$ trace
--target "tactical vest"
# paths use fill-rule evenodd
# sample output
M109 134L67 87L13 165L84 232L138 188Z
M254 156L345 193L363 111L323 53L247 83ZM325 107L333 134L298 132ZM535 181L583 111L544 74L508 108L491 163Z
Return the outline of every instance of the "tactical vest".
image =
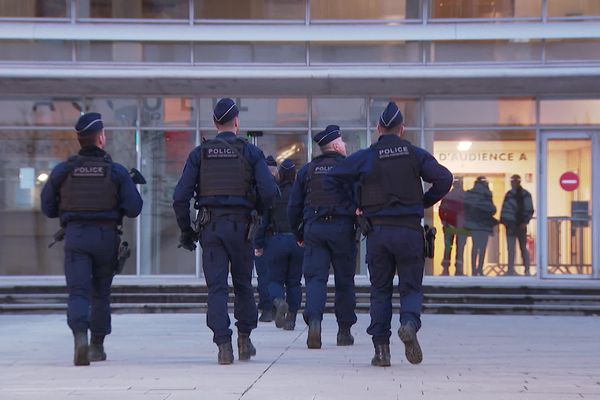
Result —
M68 160L72 165L71 170L63 182L60 189L60 201L59 208L61 212L70 211L82 211L93 212L113 210L117 208L118 200L117 194L118 188L111 178L112 172L112 162L109 156L100 157L74 156Z
M338 195L333 191L328 191L324 189L323 184L326 176L333 167L337 165L341 157L338 157L330 155L321 155L311 162L308 171L306 181L306 189L305 206L316 208L322 207L323 208L332 207L340 205L340 200Z
M243 139L236 138L232 143L221 139L208 140L201 145L201 162L198 185L200 189L198 194L200 197L213 196L226 196L249 197L254 201L253 186L253 170L249 162L243 155L243 150L246 143Z
M397 138L384 142L380 141L372 145L371 149L375 152L374 170L361 176L360 199L360 207L367 212L377 211L386 207L398 205L403 205L407 206L421 204L423 200L423 190L420 175L420 168L414 154L413 146L407 141Z
M288 233L292 232L287 213L287 207L291 190L291 184L286 183L284 186L280 186L281 192L281 197L277 197L274 201L271 209L270 222L270 230L274 233Z

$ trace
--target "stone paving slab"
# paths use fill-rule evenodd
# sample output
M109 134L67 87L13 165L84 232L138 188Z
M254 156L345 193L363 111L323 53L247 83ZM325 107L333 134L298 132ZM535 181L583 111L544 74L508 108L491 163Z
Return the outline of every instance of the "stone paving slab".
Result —
M600 399L600 317L542 316L425 315L420 336L425 358L420 366L410 365L404 358L402 345L396 335L392 335L392 367L378 368L369 365L373 350L370 338L365 332L370 317L361 314L353 331L357 342L353 347L335 347L336 324L334 316L326 315L323 327L323 350L306 350L306 329L299 317L297 331L289 332L276 329L273 324L261 324L252 336L259 353L251 362L236 362L230 366L216 365L216 347L212 344L210 331L205 327L205 314L129 314L113 316L113 334L107 338L108 361L85 367L72 367L72 340L63 315L0 315L0 400L56 399L115 400L125 399L164 400L204 399L287 400L366 399L567 399ZM394 332L399 325L395 319Z

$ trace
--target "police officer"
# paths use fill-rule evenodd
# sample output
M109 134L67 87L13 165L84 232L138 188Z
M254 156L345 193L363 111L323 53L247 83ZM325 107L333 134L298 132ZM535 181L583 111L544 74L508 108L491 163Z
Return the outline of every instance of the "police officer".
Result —
M271 297L269 293L270 273L270 266L266 257L260 256L255 256L255 266L257 274L259 301L258 308L261 312L259 319L260 322L272 322L273 318L273 305ZM269 155L266 159L266 163L276 182L278 178L278 170L277 163L273 156ZM255 244L255 247L263 249L266 242L264 242L259 245ZM263 232L262 238L264 240L266 232ZM269 228L266 225L265 228Z
M59 164L54 168L41 193L42 212L49 218L60 218L61 225L65 230L65 274L69 296L68 301L67 322L74 335L74 365L89 365L90 361L102 361L106 359L103 343L105 336L111 333L110 291L112 281L117 265L117 254L120 239L118 229L123 217L135 218L141 213L142 200L127 170L121 165L113 162L104 149L106 142L101 115L97 113L87 113L80 117L75 127L81 148L78 154ZM91 343L88 345L88 329L91 333Z
M276 198L269 212L265 215L261 237L257 237L255 254L261 258L268 259L270 280L268 289L276 309L275 320L276 327L291 330L295 330L296 316L301 304L302 293L301 287L303 248L298 245L291 228L287 214L287 206L290 196L291 189L296 176L296 166L291 160L287 159L282 162L278 172L280 196Z
M194 252L197 235L203 249L202 258L203 268L208 290L207 324L213 332L213 341L218 347L218 363L223 364L233 363L232 334L228 312L228 276L230 268L234 289L234 314L238 331L238 354L240 360L248 360L257 353L250 339L250 333L257 325L257 311L252 283L253 255L253 238L249 237L251 226L251 211L263 207L268 207L277 191L277 187L266 165L264 155L260 149L237 136L239 129L238 108L232 99L224 98L219 101L214 109L213 120L218 133L215 139L205 141L190 153L179 181L175 189L173 206L181 232L180 246ZM195 194L201 225L196 233L191 226L189 203Z
M306 301L303 317L309 327L307 345L311 349L321 348L321 323L326 301L330 265L333 265L335 281L335 311L338 325L337 346L353 345L354 341L351 331L351 326L356 323L355 308L356 304L354 280L356 263L355 222L355 205L350 184L338 191L326 190L323 186L324 178L329 171L346 158L346 147L341 135L339 126L329 125L315 136L314 140L320 147L322 154L301 169L293 186L288 207L288 214L291 226L299 243L305 246L303 267L306 289Z
M325 187L341 189L349 183L359 182L359 213L370 222L372 228L367 237L367 258L371 283L371 305L370 309L371 323L367 331L372 337L375 349L372 366L390 366L390 351L389 344L392 310L393 277L398 274L401 306L399 335L405 346L405 355L410 363L417 364L422 361L422 353L416 334L421 325L420 315L422 306L422 282L424 266L424 239L421 224L425 209L438 202L449 190L452 182L452 174L435 160L427 151L412 145L404 138L403 116L395 103L390 102L380 117L377 129L381 135L377 143L348 157L330 172ZM433 185L424 195L421 179Z

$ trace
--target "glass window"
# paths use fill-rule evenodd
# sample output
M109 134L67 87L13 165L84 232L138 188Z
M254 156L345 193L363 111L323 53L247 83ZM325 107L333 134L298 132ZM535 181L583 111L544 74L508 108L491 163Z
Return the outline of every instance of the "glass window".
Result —
M139 63L143 62L154 63L191 63L191 52L190 45L185 43L168 43L162 42L158 43L146 42L142 43L132 42L79 41L77 44L77 60L85 62L106 62Z
M300 128L308 126L308 103L306 98L234 98L235 101L240 111L240 130L277 127ZM213 109L220 98L202 98L200 101L200 123L202 128L213 128Z
M399 108L404 118L404 125L407 127L417 127L421 125L421 114L420 103L418 99L387 98L375 98L370 100L370 127L376 127L382 112L390 101L394 101Z
M303 43L299 44L285 43L199 43L194 45L194 62L198 64L213 63L243 63L306 64L306 45Z
M266 156L271 155L275 158L278 164L287 159L291 159L296 165L298 171L307 161L307 136L306 132L281 131L269 131L267 132L259 132L259 136L256 137L256 143Z
M541 42L516 42L494 41L442 41L430 43L427 53L427 62L434 63L468 63L491 62L541 62L542 56L542 47Z
M426 138L434 157L460 180L445 199L456 198L456 202L439 202L426 215L427 222L433 222L439 233L436 238L437 250L433 262L428 261L427 273L434 275L502 276L512 272L521 275L526 272L530 275L536 275L535 259L536 236L535 208L533 219L528 222L525 240L531 263L528 272L519 256L514 259L514 264L510 266L507 234L504 225L498 224L504 207L505 195L511 188L511 177L516 174L521 177L521 186L531 194L533 208L537 204L536 177L536 148L535 131L463 131L443 132L427 132ZM483 177L486 182L476 184L478 177ZM485 192L491 196L486 199Z
M141 274L195 274L195 253L182 250L177 248L180 233L172 206L172 196L188 155L195 145L195 133L191 131L163 131L141 131L141 171L148 183L142 187L142 194L144 202L141 223Z
M49 125L62 126L74 126L81 113L81 100L77 98L53 98L26 99L4 99L0 100L0 125L7 126L45 126Z
M421 18L421 0L373 0L369 1L357 0L311 0L311 20L396 20L417 19Z
M78 18L93 18L108 19L112 18L123 19L189 19L189 4L188 0L144 0L126 1L104 0L78 0Z
M195 126L194 100L190 98L168 97L146 97L141 100L141 125L145 127L161 127L165 126L180 127L191 127Z
M421 147L421 133L420 129L415 129L405 128L404 134L403 138L408 141L412 144L416 146ZM379 139L380 135L376 128L370 129L371 140L371 144L376 143Z
M475 1L469 0L430 0L429 8L431 18L438 19L469 19L473 18L486 19L511 18L540 18L542 9L542 0L479 0Z
M42 1L36 0L0 0L0 18L65 18L69 16L69 8L67 5L68 0L46 0Z
M542 100L540 103L540 120L541 124L556 125L579 125L600 124L600 99L580 99L576 100L562 99L560 100Z
M105 127L123 127L134 126L136 125L138 109L138 103L137 99L129 98L87 98L85 101L85 112L99 112L102 116L103 122Z
M600 1L596 0L548 0L548 17L565 18L574 18L590 16L600 16Z
M532 99L474 99L472 100L429 100L425 101L426 126L430 127L443 126L453 127L464 126L489 126L508 125L512 126L535 125L535 101Z
M365 130L361 130L349 129L345 130L342 126L341 128L342 138L346 144L347 155L349 155L359 150L367 147L367 134ZM311 136L311 140L312 152L313 158L321 154L320 148L316 142L312 138L321 130L313 129Z
M366 125L366 103L364 98L314 98L312 102L312 123L313 129L320 131L330 124L339 125L342 130L350 128L356 128L363 129Z
M545 42L545 56L547 61L596 61L600 60L600 41L596 40L551 40Z
M362 63L379 64L402 63L421 63L421 58L420 43L414 42L386 42L367 43L314 43L310 45L310 64L329 63Z
M194 14L196 19L246 20L250 19L267 20L305 20L306 6L306 0L247 0L243 1L233 0L195 0L195 5Z
M0 61L19 61L30 62L34 61L45 62L68 62L72 60L71 50L72 46L71 42L67 42L59 40L45 40L41 41L31 40L1 40L0 45L3 51L0 51Z

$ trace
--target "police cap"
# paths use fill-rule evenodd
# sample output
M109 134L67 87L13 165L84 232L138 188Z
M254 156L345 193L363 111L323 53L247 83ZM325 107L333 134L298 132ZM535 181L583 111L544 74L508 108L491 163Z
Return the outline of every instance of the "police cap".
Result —
M265 160L268 167L269 166L277 166L277 162L276 161L272 155L268 155Z
M102 120L101 114L93 112L82 115L78 120L75 126L75 129L78 135L82 137L96 133L102 130L104 126Z
M316 134L313 139L319 146L323 146L335 140L336 139L341 137L340 127L336 125L328 125L324 130Z
M395 102L389 102L388 104L382 113L379 119L379 124L386 129L390 129L394 128L399 125L403 123L403 115L398 107Z
M214 109L213 118L214 122L220 124L225 124L233 119L238 116L239 110L237 106L234 101L230 98L223 98L217 103Z
M290 170L295 168L296 167L295 163L291 160L289 159L285 159L281 164L279 168L282 170Z

